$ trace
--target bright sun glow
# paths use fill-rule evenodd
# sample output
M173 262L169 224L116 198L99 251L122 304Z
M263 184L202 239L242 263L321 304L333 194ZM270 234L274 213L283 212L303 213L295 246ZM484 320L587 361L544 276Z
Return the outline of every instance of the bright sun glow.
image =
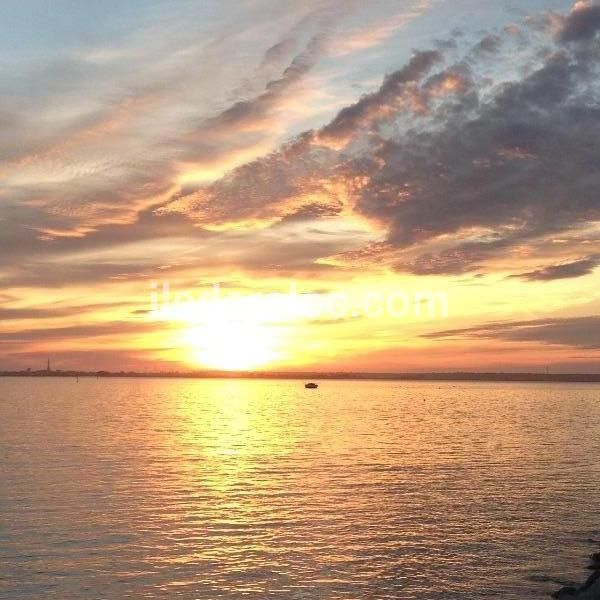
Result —
M276 361L280 357L277 348L279 340L273 327L265 324L234 321L219 320L212 323L195 326L186 331L185 336L186 345L189 349L190 358L191 362L206 367L225 370L247 370L266 366Z

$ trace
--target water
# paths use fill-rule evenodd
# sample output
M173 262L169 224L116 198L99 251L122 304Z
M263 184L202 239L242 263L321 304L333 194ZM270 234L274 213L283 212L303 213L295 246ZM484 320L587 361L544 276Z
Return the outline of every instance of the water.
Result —
M583 580L586 556L593 550L587 538L600 535L600 385L364 382L324 381L318 390L305 390L301 381L258 381L95 379L27 379L0 379L0 598L77 600L165 598L174 599L412 599L544 598L559 586L555 580Z

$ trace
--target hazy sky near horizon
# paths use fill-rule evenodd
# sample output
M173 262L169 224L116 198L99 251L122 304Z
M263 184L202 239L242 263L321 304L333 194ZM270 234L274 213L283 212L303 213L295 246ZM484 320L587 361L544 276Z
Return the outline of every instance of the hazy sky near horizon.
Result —
M551 0L205 0L5 1L0 4L0 301L0 368L43 367L49 355L57 368L113 369L222 368L314 368L367 371L473 369L600 371L600 4ZM167 282L172 292L198 294L218 282L222 289L238 295L288 291L291 286L321 296L343 292L359 305L369 295L384 299L395 293L442 292L448 299L448 315L368 316L361 311L307 318L281 313L158 318L149 311L154 282Z

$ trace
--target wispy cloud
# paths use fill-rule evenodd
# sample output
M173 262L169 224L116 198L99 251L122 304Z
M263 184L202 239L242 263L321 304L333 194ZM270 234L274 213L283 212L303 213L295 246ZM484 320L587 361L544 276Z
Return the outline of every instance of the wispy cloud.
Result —
M44 236L83 235L104 224L133 223L140 212L167 199L179 191L182 165L200 170L207 164L218 178L232 163L232 155L249 159L268 150L286 131L286 121L295 114L283 109L297 94L311 92L301 88L302 81L321 56L324 43L340 15L341 1L314 0L299 8L281 6L274 11L268 28L260 11L243 10L207 35L201 21L184 23L175 17L161 28L157 23L116 42L114 47L82 48L54 55L43 64L21 65L21 76L5 82L0 114L5 139L0 154L0 176L3 203ZM281 41L267 46L272 37Z
M329 46L329 50L334 56L341 57L377 47L399 32L406 24L420 16L429 9L432 4L431 0L421 0L409 5L403 10L395 14L370 24L355 28L344 35L336 37Z
M515 277L531 281L551 281L579 277L592 273L596 267L600 264L600 256L592 256L583 259L545 267L528 272L512 275Z
M553 318L525 321L519 321L496 323L490 323L473 327L441 331L427 334L422 336L431 339L484 339L517 342L525 342L557 345L592 350L600 350L598 334L600 330L600 316L586 316L585 317Z

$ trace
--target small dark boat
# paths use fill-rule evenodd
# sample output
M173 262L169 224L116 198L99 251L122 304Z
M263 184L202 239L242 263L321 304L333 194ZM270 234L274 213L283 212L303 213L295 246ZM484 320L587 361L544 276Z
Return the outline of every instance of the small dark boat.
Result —
M314 383L310 382L312 383L307 383L305 384L305 388L310 389L314 389L318 388L318 384Z

